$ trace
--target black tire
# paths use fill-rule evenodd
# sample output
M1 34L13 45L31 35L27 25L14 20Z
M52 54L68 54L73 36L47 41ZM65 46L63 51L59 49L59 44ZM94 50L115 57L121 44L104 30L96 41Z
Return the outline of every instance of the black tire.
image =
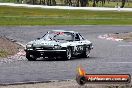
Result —
M86 82L86 78L82 76L76 76L76 80L79 85L84 85Z
M29 61L36 61L37 58L33 55L31 54L27 54L26 52L26 57L28 60Z
M65 61L66 60L70 60L72 55L72 52L70 48L68 48L67 47L66 52L64 56Z
M80 55L84 58L89 58L90 53L90 49L87 47L86 46L85 51Z

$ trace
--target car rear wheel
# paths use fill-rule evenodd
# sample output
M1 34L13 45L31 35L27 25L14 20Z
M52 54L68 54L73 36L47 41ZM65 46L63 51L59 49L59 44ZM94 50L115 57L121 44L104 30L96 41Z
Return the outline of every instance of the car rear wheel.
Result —
M26 54L26 59L27 57L28 61L36 61L37 58L33 55L31 54Z
M71 58L72 53L70 48L67 48L65 55L64 59L65 57L65 60L70 60Z

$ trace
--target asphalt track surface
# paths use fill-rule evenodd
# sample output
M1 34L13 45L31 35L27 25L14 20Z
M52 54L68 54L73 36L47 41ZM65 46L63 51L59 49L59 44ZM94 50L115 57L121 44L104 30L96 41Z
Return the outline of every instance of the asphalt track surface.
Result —
M13 39L24 44L25 44L30 41L42 36L49 30L71 30L80 32L80 33L88 39L93 42L94 46L94 48L91 52L90 58L74 58L68 61L54 60L47 60L29 61L24 57L23 56L24 60L11 62L12 63L0 63L0 84L7 84L20 83L25 82L23 83L30 82L45 82L51 80L60 80L75 79L77 66L78 67L80 65L85 69L88 74L92 73L97 74L101 73L104 74L108 74L113 73L111 74L117 73L115 74L123 73L132 74L132 43L130 42L118 41L112 41L103 39L99 39L97 36L111 33L132 32L132 26L27 26L23 27L19 26L20 27L0 27L0 36L5 36L11 39Z

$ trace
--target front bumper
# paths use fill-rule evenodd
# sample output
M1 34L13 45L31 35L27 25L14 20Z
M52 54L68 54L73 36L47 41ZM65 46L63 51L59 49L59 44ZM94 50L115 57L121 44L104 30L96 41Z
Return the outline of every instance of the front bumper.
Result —
M25 50L27 55L30 54L35 55L37 57L54 57L63 56L66 52L66 50L35 50L31 49L27 49Z
M56 51L61 52L65 52L67 50L38 50L28 49L24 51L35 52L58 52Z

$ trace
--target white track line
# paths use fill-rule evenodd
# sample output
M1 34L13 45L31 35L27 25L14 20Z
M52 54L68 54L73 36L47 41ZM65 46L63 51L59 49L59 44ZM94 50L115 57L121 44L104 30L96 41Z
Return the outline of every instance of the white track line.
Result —
M36 5L22 4L8 3L0 3L0 6L6 6L4 5L9 6L22 7L36 8L40 8L51 9L62 9L75 10L87 10L100 11L132 11L132 8L114 8L100 7L77 7L63 6L52 6L40 5Z

